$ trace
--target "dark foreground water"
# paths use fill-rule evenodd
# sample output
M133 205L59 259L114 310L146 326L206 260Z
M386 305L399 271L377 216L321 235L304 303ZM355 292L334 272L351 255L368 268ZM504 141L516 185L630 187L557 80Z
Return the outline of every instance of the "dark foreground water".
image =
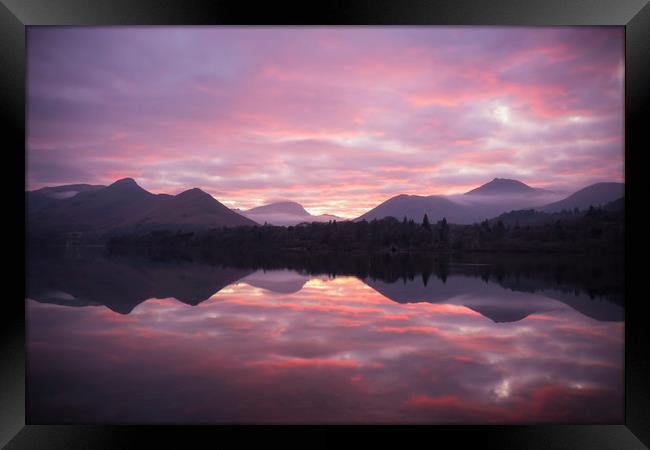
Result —
M28 268L27 331L27 417L28 423L597 423L623 422L624 339L622 271L618 263L522 257L513 259L489 258L425 262L399 258L300 261L234 264L126 256L84 255L75 252L60 256L30 256Z

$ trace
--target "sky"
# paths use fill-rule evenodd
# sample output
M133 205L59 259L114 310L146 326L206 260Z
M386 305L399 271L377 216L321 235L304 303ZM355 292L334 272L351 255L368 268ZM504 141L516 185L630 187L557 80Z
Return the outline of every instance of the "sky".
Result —
M356 217L396 194L443 195L465 192L497 177L517 179L532 186L570 192L599 181L624 181L624 28L618 27L143 27L29 27L27 39L28 52L27 189L74 183L108 184L129 176L150 192L176 194L193 187L201 188L229 207L246 209L279 200L296 200L312 213Z

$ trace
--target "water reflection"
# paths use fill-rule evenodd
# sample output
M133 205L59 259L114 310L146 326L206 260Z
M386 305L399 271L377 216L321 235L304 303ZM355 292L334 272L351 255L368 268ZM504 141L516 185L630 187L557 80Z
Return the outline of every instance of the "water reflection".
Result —
M301 272L285 269L261 270L252 263L249 268L191 262L96 256L71 258L31 257L28 272L28 418L31 423L572 423L602 423L623 422L623 307L613 268L603 268L597 284L572 270L534 270L519 261L513 266L461 261L436 262L411 271L372 261L347 262L370 274L361 277L314 270L313 263Z

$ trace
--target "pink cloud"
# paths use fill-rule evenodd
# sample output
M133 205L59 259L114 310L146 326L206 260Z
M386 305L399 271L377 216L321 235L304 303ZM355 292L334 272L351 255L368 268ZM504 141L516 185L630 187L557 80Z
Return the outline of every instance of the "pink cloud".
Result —
M28 31L28 188L76 182L109 183L122 176L133 176L148 190L173 193L196 185L230 205L246 208L259 205L261 199L284 197L302 202L307 208L353 217L391 196L402 193L442 194L466 190L497 176L519 177L525 182L574 191L596 181L623 181L623 29L607 27L553 28L392 27L388 28L177 28L41 28Z

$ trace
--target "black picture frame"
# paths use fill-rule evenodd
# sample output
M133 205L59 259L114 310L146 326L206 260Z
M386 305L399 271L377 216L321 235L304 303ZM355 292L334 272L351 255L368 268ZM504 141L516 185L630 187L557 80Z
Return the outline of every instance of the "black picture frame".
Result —
M236 1L78 0L3 0L0 4L0 110L5 127L4 142L6 192L11 192L18 200L5 216L15 227L4 237L14 244L8 266L11 290L4 296L0 324L0 444L12 449L132 448L158 444L162 448L197 448L202 441L206 446L220 445L225 434L238 439L238 445L245 445L260 435L277 436L277 431L291 431L279 437L285 445L296 442L294 431L308 431L319 433L362 431L367 438L382 439L400 430L400 444L404 436L423 439L430 444L452 439L456 448L469 443L491 448L543 448L634 449L650 447L650 350L643 304L647 300L642 296L632 296L633 280L636 286L642 278L643 265L634 265L634 253L646 247L641 229L644 220L632 221L631 215L637 214L630 205L647 192L642 179L635 175L648 142L645 123L650 101L650 8L647 0L502 0L480 1L384 0L303 2L299 4ZM25 29L32 25L183 25L299 25L570 25L625 25L626 47L625 102L626 232L625 424L608 425L470 426L350 427L233 427L206 426L188 427L47 426L25 424L25 356L24 283L20 286L17 280L25 278L24 186L18 179L25 174ZM7 154L15 158L8 162Z

